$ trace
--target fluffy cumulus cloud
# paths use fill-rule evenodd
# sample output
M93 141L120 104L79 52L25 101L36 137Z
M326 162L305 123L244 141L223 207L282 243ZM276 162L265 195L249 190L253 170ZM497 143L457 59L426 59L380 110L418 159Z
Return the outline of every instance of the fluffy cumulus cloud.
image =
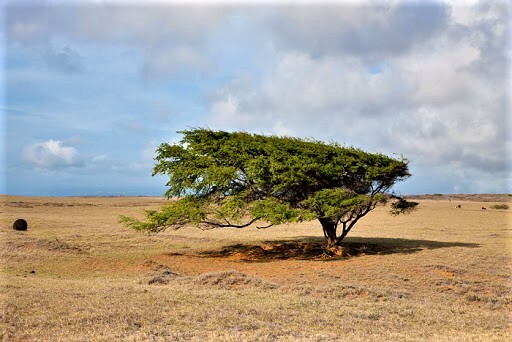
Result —
M425 173L442 166L454 175L464 171L465 179L479 179L479 184L487 183L489 191L506 191L507 158L511 143L507 131L509 48L509 13L504 3L484 4L471 7L471 17L466 7L452 7L442 3L406 4L397 3L384 6L318 7L275 12L272 18L281 49L275 61L256 79L238 78L219 91L212 106L212 125L222 126L237 121L238 127L258 131L270 126L276 134L285 122L289 134L339 140L373 150L404 154ZM454 186L450 191L467 191L473 187L467 183ZM478 192L486 187L479 185Z
M65 146L62 141L51 139L47 141L35 143L28 146L23 150L23 154L22 156L25 161L37 167L47 169L57 169L80 165L79 161L77 160L78 152L76 148L69 146Z
M277 36L283 45L290 48L305 51L315 56L343 54L350 54L369 59L373 59L403 54L415 47L426 43L445 29L449 22L450 10L446 4L421 1L413 2L409 1L401 2L380 2L362 1L360 5L337 3L326 5L296 7L276 14L271 23Z
M229 9L219 6L152 5L146 6L136 3L127 4L117 3L103 5L81 2L71 5L61 4L57 5L20 3L12 2L6 6L6 36L9 42L22 46L41 58L51 70L63 72L76 72L84 70L88 58L83 58L70 44L80 45L95 49L99 46L121 46L126 50L136 50L142 57L142 65L138 67L143 78L147 79L174 76L184 77L187 73L192 71L200 73L209 67L209 63L201 49L207 48L207 38L217 27L221 26L229 13Z

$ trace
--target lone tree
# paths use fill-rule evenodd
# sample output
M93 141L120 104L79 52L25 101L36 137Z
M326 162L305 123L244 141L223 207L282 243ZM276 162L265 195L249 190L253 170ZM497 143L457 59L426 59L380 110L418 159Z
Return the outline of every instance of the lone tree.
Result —
M176 144L163 143L158 147L153 174L166 174L170 177L166 194L167 198L177 198L159 210L146 211L146 221L140 221L131 217L120 217L122 222L133 229L150 233L159 232L170 227L177 229L187 224L195 224L203 228L229 227L243 228L255 223L259 229L283 223L318 219L323 229L328 254L336 253L340 243L359 220L380 204L391 200L391 214L395 215L413 210L417 204L390 193L392 185L410 176L406 159L394 159L382 154L368 153L356 148L344 147L336 143L323 143L315 140L250 134L243 132L231 133L206 129L193 129L179 132L184 136L181 142Z

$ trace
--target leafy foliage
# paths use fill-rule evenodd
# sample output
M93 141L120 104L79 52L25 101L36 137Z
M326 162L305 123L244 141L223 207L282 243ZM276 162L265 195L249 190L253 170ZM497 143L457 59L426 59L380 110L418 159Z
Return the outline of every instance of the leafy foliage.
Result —
M125 216L120 220L130 227L142 231L157 232L168 227L178 228L185 224L192 223L204 228L219 227L243 228L257 222L264 222L266 227L287 222L319 219L324 229L334 229L334 237L339 223L343 225L343 235L335 239L339 242L360 218L364 216L378 204L385 203L391 198L388 192L395 183L410 176L406 160L391 158L382 154L368 153L356 148L340 146L336 143L324 143L310 139L258 135L241 132L230 133L205 129L194 129L179 132L184 138L177 144L162 143L158 148L153 175L164 174L169 176L168 189L165 196L175 199L160 211L147 211L147 221L143 222ZM395 197L401 203L393 207L394 213L405 212L413 207L403 205L408 201Z
M391 204L391 209L390 213L395 216L404 213L408 213L414 210L418 204L418 202L410 202L406 200L403 198L398 198L397 201Z

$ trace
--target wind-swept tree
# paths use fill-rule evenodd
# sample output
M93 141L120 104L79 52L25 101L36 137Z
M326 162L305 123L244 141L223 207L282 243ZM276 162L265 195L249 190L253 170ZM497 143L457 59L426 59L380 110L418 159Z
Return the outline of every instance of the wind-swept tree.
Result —
M356 148L340 146L336 143L323 143L315 140L250 134L243 132L231 133L206 129L194 129L178 132L184 136L181 142L176 144L163 143L158 147L153 175L164 174L170 176L166 196L174 200L159 210L146 211L146 220L142 221L129 217L122 217L121 221L133 229L149 232L159 232L170 227L177 229L188 224L195 224L203 228L227 227L242 228L255 224L260 229L283 223L318 219L323 229L327 251L333 252L358 221L377 206L391 200L391 213L395 215L414 209L417 203L407 201L390 193L392 186L410 176L406 159L391 158L382 154L368 153Z

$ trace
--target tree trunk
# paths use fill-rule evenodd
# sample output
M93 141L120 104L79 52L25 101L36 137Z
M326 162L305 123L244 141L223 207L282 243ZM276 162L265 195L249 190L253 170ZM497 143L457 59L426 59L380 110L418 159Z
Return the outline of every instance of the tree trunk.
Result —
M337 229L337 224L330 219L322 218L318 218L322 226L324 235L326 239L326 254L331 255L342 255L342 249L338 246Z

